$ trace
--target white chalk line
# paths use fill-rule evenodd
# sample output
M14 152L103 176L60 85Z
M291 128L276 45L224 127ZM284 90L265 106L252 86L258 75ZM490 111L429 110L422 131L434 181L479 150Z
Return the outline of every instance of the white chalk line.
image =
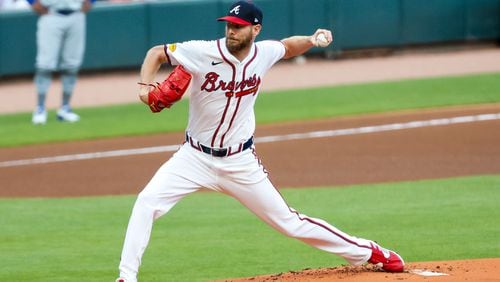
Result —
M256 138L256 143L265 143L304 139L320 138L371 133L409 129L436 126L442 126L454 124L466 123L496 120L500 120L500 113L494 114L486 114L436 119L415 121L362 127L321 131L316 131L301 133L260 137ZM114 157L118 157L156 153L171 152L178 150L181 145L171 145L167 146L159 146L131 149L117 150L98 152L76 154L27 159L6 161L0 162L0 168L52 163L94 159Z

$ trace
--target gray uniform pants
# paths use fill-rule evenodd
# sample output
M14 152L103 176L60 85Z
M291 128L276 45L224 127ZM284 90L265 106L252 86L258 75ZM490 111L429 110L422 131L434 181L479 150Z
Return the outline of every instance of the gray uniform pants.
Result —
M40 70L50 71L61 70L76 72L79 68L82 62L85 46L85 36L86 18L84 13L80 12L75 12L69 15L61 15L51 11L50 13L40 16L38 21L37 38L37 47L36 68Z

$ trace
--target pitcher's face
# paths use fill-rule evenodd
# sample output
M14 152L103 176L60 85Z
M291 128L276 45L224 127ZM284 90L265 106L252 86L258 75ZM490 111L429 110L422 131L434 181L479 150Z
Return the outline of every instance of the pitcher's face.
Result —
M257 35L259 34L261 27L260 25L241 25L229 22L227 22L226 27L226 46L228 50L232 53L236 53L240 51L250 47L254 40Z

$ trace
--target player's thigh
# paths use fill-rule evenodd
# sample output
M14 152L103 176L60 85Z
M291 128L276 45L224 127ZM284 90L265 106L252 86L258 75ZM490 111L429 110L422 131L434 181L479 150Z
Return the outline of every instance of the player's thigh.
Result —
M70 15L66 20L66 34L62 48L60 68L63 70L77 70L81 65L83 58L85 48L86 20L85 14L81 12Z
M60 23L60 16L50 14L48 15L44 15L39 18L37 25L37 31L36 36L37 46L36 67L40 69L51 70L55 70L57 67L58 61L64 35L64 30Z
M279 221L291 216L290 209L281 194L274 186L269 179L266 171L259 160L251 151L242 153L241 158L229 165L227 176L221 182L224 192L235 198L257 215L268 223Z
M212 181L213 173L206 165L200 164L195 155L186 146L182 146L171 158L160 167L138 197L143 198L147 198L152 205L170 205L175 203L185 196L204 187L209 187Z

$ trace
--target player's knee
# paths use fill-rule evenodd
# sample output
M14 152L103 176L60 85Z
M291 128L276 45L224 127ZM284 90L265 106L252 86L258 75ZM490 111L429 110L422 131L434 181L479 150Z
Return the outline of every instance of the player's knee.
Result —
M311 226L309 221L304 219L299 213L292 208L290 212L282 213L278 216L271 218L272 224L271 224L274 228L285 236L301 240L308 236L307 233L311 230L312 226Z
M55 69L38 68L35 71L35 75L49 76L53 76L52 75L55 71Z
M273 224L272 225L275 229L284 235L288 237L294 238L298 236L299 236L299 226L296 226L293 221L294 221L293 218L284 218L286 219L275 220Z
M139 193L134 206L134 210L141 211L141 213L149 215L152 215L153 219L155 220L159 218L165 214L168 211L164 209L160 203L158 198L152 194L142 191L144 192Z
M154 194L147 191L142 191L138 196L136 201L135 206L142 208L142 209L151 211L153 213L153 217L155 220L162 216L166 212L161 208L162 206L159 201L160 201L158 197Z
M138 196L135 204L144 205L150 207L154 207L157 200L157 197L152 193L146 190L141 191Z
M39 70L44 70L52 72L54 72L58 69L56 61L46 61L48 62L41 61L37 61L35 65L36 69Z
M66 69L61 69L61 75L65 75L76 76L78 74L79 70L78 68L64 68Z

